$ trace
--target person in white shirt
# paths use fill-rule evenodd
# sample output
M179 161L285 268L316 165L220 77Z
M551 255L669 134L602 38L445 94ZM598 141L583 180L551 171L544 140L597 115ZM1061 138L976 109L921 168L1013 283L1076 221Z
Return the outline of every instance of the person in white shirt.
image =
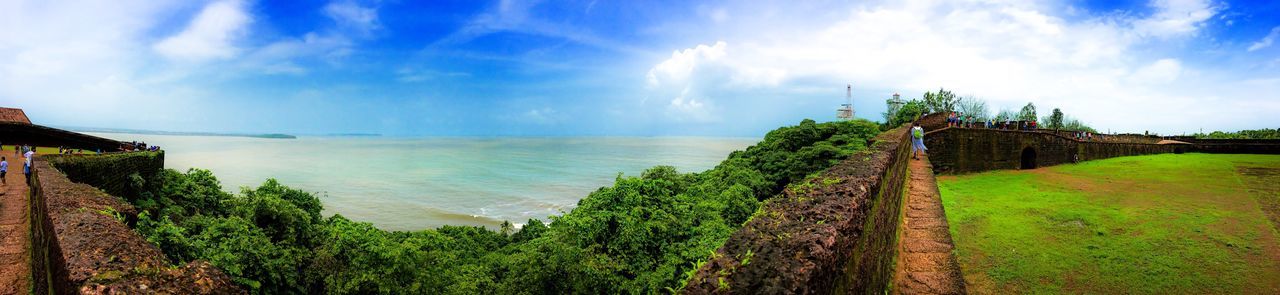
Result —
M7 185L7 181L6 176L8 167L8 163L6 158L4 157L0 157L0 184Z

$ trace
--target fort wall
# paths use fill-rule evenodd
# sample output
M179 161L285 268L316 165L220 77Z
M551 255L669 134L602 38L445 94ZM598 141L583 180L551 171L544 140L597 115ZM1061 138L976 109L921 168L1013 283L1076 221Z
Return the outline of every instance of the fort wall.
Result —
M115 151L121 147L122 142L114 140L53 128L38 125L9 122L0 122L0 142L7 145L20 144L38 146L55 147L62 146L93 151Z
M1183 152L1192 149L1189 145L1082 141L1050 132L1002 130L955 128L945 128L927 133L925 141L935 171L939 173L963 173L1005 169L1023 169L1049 166L1075 162L1125 156Z
M683 290L688 294L729 293L749 294L884 293L892 279L897 247L898 230L910 156L909 128L902 127L880 134L869 148L853 155L814 178L789 186L781 195L767 201L756 215L728 239L712 258L700 267Z
M97 182L110 187L119 186L123 179L111 175L142 175L156 173L163 164L162 154L151 152L99 155L57 156L40 156L35 160L32 184L32 226L36 231L33 235L33 263L40 267L33 267L34 276L39 293L75 294L84 293L140 293L203 294L244 293L222 271L202 261L195 261L174 269L162 251L134 232L127 223L126 216L137 215L136 209L126 201L88 184L73 182L73 178ZM55 167L68 167L67 175ZM101 167L115 167L113 171L102 171Z
M86 184L101 190L113 196L121 197L127 200L135 200L149 184L156 182L158 173L164 168L164 151L155 152L126 152L99 154L71 155L50 155L42 156L51 165L73 182Z

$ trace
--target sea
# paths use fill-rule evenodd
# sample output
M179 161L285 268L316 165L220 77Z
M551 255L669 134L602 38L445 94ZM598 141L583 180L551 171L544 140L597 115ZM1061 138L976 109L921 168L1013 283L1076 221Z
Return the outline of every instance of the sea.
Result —
M89 132L96 136L126 141L143 141L165 149L165 167L182 171L193 168L209 169L219 179L224 190L237 194L244 187L256 187L271 177L290 187L315 193L324 205L324 215L339 214L352 220L369 222L382 229L408 231L437 228L443 225L483 226L496 229L505 220L520 226L530 219L548 220L549 216L570 212L580 199L603 186L611 186L618 176L637 176L646 169L658 165L670 165L682 172L700 172L712 168L733 152L757 143L759 138L684 137L423 137L413 138L387 137L299 136L296 140L222 136L186 136Z

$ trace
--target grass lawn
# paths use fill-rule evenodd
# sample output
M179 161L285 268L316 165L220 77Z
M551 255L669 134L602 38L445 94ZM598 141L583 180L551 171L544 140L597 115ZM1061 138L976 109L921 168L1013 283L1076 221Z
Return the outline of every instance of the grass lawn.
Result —
M58 147L36 147L37 154L58 154ZM4 145L2 150L0 150L0 156L5 156L7 157L14 156L15 146L9 145ZM88 150L84 150L82 154L96 154L96 152Z
M1280 241L1276 223L1280 209L1280 155L1169 154L1148 156L1124 157L1021 171L1001 171L937 178L957 254L970 293L1015 293L1280 294Z

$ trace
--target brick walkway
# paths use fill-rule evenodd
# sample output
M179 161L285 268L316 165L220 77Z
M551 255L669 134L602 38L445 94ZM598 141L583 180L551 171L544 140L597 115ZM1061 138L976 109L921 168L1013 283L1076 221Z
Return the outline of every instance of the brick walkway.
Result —
M966 294L962 273L952 252L954 247L932 169L927 157L922 155L920 160L912 160L910 167L911 178L908 191L906 215L901 224L898 259L893 290L895 294Z

